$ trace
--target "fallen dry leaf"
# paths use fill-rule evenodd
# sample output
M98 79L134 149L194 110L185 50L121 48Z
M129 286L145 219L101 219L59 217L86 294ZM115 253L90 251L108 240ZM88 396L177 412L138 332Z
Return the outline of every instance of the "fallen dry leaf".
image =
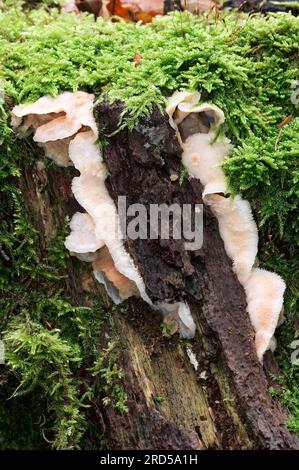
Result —
M71 13L88 12L93 14L96 16L101 16L107 19L111 16L121 17L127 21L140 21L143 23L151 22L154 17L158 15L163 15L164 11L171 11L177 7L176 2L170 3L169 8L165 10L165 0L69 0L64 7L64 11ZM180 9L189 11L194 14L200 14L214 7L215 3L213 0L182 0Z
M292 115L288 115L287 117L280 122L279 127L281 128L288 124L290 122L294 119L294 116Z
M137 66L138 65L142 62L142 57L139 53L135 53L133 59L133 60Z
M141 21L145 23L152 21L153 17L158 15L162 15L164 10L164 0L112 0L107 4L107 9L111 15L122 17L128 21Z
M169 338L175 334L177 331L178 333L178 324L173 318L171 315L168 315L164 318L163 325L162 335Z

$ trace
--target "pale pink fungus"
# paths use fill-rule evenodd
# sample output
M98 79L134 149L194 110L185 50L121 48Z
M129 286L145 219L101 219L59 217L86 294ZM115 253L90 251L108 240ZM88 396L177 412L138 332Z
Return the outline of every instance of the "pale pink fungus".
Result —
M69 145L72 137L70 137L60 140L47 142L40 144L45 152L45 156L53 160L58 165L63 167L72 166L72 163L69 156Z
M251 275L245 284L245 290L247 298L247 308L251 322L256 333L255 340L258 358L261 361L266 350L269 349L279 318L280 313L283 305L283 297L285 289L285 284L282 278L278 275L272 272L257 268L253 270Z
M136 284L131 280L126 277L117 270L107 247L105 247L98 251L96 260L93 263L93 267L95 271L102 272L106 277L114 286L117 290L121 299L124 300L130 297L135 296L139 296L139 293Z
M93 252L106 245L110 253L111 259L109 275L125 279L137 286L142 297L151 304L150 300L146 293L144 283L131 257L124 247L116 207L107 190L104 181L107 175L107 171L103 162L99 147L96 143L98 132L96 123L93 114L93 107L94 95L83 92L70 93L66 91L56 98L48 97L43 97L31 104L15 106L12 112L12 124L16 131L26 135L30 129L35 130L34 140L43 146L47 156L55 160L60 166L66 166L72 162L81 175L73 179L72 188L75 197L82 207L86 210L87 214L75 214L71 222L71 232L65 243L68 249L82 260L93 261L94 257ZM130 290L136 294L135 288ZM111 265L114 261L114 271Z
M91 131L86 132L79 132L71 142L69 148L69 155L75 167L81 174L85 174L98 177L105 179L107 175L107 171L105 166L100 155L99 148L95 141L95 134Z
M233 260L233 269L242 285L250 275L256 258L258 245L258 233L256 225L253 218L249 202L236 195L235 199L223 197L217 194L211 194L207 203L212 209L218 220L219 229L220 235L223 241L227 255Z
M215 143L211 144L212 137L210 133L206 134L193 134L182 144L183 150L182 161L188 172L193 177L199 179L204 187L203 198L212 193L224 193L226 190L226 180L223 170L218 166L230 152L232 147L229 140L225 138L217 139Z
M34 141L41 143L59 140L72 136L81 129L82 125L79 121L74 121L70 118L66 116L62 116L52 120L45 124L37 128L33 138Z
M252 214L249 202L238 196L234 198L225 196L227 192L227 185L224 172L218 165L231 153L232 146L228 138L217 136L217 129L224 121L224 113L217 107L206 103L198 104L200 97L200 92L175 92L169 100L166 110L169 115L169 122L176 131L183 150L182 161L188 171L189 175L200 180L203 186L203 202L210 206L218 221L220 234L227 254L233 261L233 269L246 292L249 316L256 333L256 344L257 354L260 360L268 347L277 325L282 306L285 287L283 280L276 274L253 268L256 259L258 244L258 232ZM205 119L197 128L202 128L205 132L196 130L196 120L188 118L193 113L206 113ZM184 137L180 136L180 128L184 133ZM182 125L187 122L187 131ZM210 120L210 127L206 125Z
M42 144L60 140L73 136L82 128L90 128L94 134L95 140L98 133L96 124L93 115L93 105L94 95L83 92L69 93L71 92L64 92L56 98L46 96L41 98L34 103L15 106L12 111L12 125L20 136L26 137L31 129L35 130L34 139L37 142ZM57 156L58 164L66 159Z
M77 212L73 216L70 224L71 232L68 236L65 241L65 245L67 249L71 252L78 253L85 253L94 252L103 247L104 243L96 238L95 232L95 228L93 220L89 214L85 213L81 213Z

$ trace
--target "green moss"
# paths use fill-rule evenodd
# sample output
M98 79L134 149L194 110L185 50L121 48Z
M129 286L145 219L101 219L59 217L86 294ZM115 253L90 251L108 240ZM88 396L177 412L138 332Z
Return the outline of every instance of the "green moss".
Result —
M80 409L81 404L78 395L78 391L71 372L71 364L81 363L80 351L77 346L61 339L58 329L50 330L38 323L33 322L27 314L26 319L22 321L17 317L8 325L9 329L4 336L4 342L6 346L6 359L15 374L20 376L20 384L13 393L12 398L19 397L41 387L43 396L51 396L51 406L56 415L54 432L55 436L54 446L58 449L74 448L78 446L83 429L83 419Z
M270 130L267 139L251 134L235 149L233 156L225 161L223 166L227 173L231 189L236 193L243 193L246 198L255 202L256 212L260 227L267 225L267 231L271 233L271 238L275 241L280 240L287 244L293 256L293 250L299 243L299 221L297 215L299 200L299 117L280 129L275 127Z
M112 406L118 410L122 414L127 413L128 409L127 404L127 396L122 382L123 372L117 363L119 358L120 350L120 345L119 338L116 336L110 339L107 345L107 348L103 349L90 370L92 376L96 378L92 390L90 391L92 396L97 396L97 394L102 393L102 401L105 406Z
M291 83L298 78L299 38L299 19L288 14L273 14L268 17L225 14L216 21L213 15L197 18L185 13L176 13L156 20L145 26L121 21L117 23L106 22L99 18L96 23L91 15L69 15L45 8L24 12L21 1L15 6L7 1L0 11L0 77L10 104L35 100L45 94L58 95L61 91L82 89L99 93L99 100L124 100L127 109L119 126L133 126L140 116L149 112L154 101L163 109L167 97L180 87L202 91L202 100L209 100L223 109L226 117L225 131L235 145L233 153L224 166L232 191L241 193L252 203L260 230L259 256L262 265L282 274L288 285L285 310L287 319L279 334L279 360L286 375L285 392L281 395L292 413L291 428L298 432L299 424L298 367L290 365L290 351L288 346L294 337L298 316L298 219L296 211L299 202L298 147L299 120L298 111L291 101ZM41 394L51 412L47 414L45 426L55 446L61 448L82 446L84 429L84 408L89 399L82 396L77 372L79 363L90 369L89 380L96 371L104 376L89 385L95 394L100 390L121 411L125 411L125 393L121 385L121 372L113 365L117 355L108 347L97 360L96 338L98 306L90 311L71 305L61 292L59 281L65 274L66 255L62 247L62 237L42 259L37 252L37 232L23 210L21 195L14 184L19 175L19 151L7 122L7 111L2 101L0 105L0 180L1 198L0 235L0 288L4 294L1 303L1 325L7 329L11 365L16 364L15 373L25 388L31 373L28 361L31 356L32 338L30 331L34 331L42 355L45 340L51 347L46 359L53 374L61 370L61 380L51 396L56 376L47 377L40 366L41 356L35 358L40 383L30 393L33 399ZM66 413L62 410L60 386L71 404L71 410ZM296 118L280 130L279 123L291 114ZM44 319L54 325L55 331L48 331ZM142 57L138 64L133 60L136 52ZM61 359L55 357L58 350Z

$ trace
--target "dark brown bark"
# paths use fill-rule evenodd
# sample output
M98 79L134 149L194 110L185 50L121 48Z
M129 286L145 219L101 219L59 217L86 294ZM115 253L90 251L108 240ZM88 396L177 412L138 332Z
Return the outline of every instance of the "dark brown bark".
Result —
M267 378L256 357L252 329L247 316L244 292L231 270L231 264L225 253L215 218L207 210L204 214L204 246L197 254L184 253L181 246L152 244L127 243L128 249L142 270L148 291L153 298L160 299L167 290L173 298L188 298L197 326L196 338L190 343L177 337L166 338L161 335L161 318L138 298L127 301L128 315L117 313L114 318L117 331L123 347L119 362L124 372L124 383L128 398L128 414L120 415L112 406L104 407L100 398L92 407L92 414L110 449L248 449L252 448L275 449L298 448L298 440L284 427L285 413L269 395ZM178 171L181 152L165 117L155 110L151 118L144 119L132 132L125 130L108 139L105 154L111 175L107 184L114 198L124 190L131 201L148 203L155 200L201 201L199 184L185 180L182 186L175 182L169 183L169 172ZM74 169L62 169L52 165L47 169L37 163L24 167L20 186L26 202L31 208L39 228L41 253L46 248L48 239L53 237L67 215L71 216L78 208L70 189L71 180L75 173ZM78 271L78 261L70 259L67 278L61 286L76 305L87 304L86 290L93 290L107 306L109 301L104 291L93 279L91 272L83 274ZM120 107L104 105L100 108L99 118L109 134L117 123ZM189 343L200 363L197 371L191 366L186 350ZM152 181L153 175L160 190L150 192L150 184L142 185L141 181ZM42 160L41 150L36 149L36 159ZM105 341L105 326L99 346ZM156 277L160 270L164 271L158 282ZM173 275L167 277L168 266ZM179 278L179 288L174 285ZM137 185L135 179L142 178ZM147 272L152 265L152 272Z

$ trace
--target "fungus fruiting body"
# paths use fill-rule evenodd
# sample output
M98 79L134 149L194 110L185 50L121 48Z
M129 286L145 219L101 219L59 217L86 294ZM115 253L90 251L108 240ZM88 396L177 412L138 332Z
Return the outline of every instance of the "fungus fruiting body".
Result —
M96 238L95 232L95 228L93 220L91 216L87 213L82 213L76 212L72 218L70 225L71 231L70 235L66 238L65 243L66 248L71 252L78 253L85 253L94 252L103 247L104 243Z
M94 270L94 274L97 280L105 285L106 289L111 297L116 304L121 303L121 301L133 296L139 296L139 292L135 283L131 280L119 272L116 268L112 258L109 251L106 246L101 249L98 252L95 259L92 264Z
M66 248L79 259L94 263L94 270L97 279L106 279L106 287L112 283L122 299L138 293L147 301L151 303L146 293L143 281L129 254L124 248L116 207L105 186L107 171L102 159L99 147L96 143L98 132L96 123L93 114L93 107L94 95L83 92L72 93L66 92L56 98L44 97L32 104L15 106L12 112L12 124L20 137L27 137L29 130L34 131L34 140L43 146L46 154L55 160L58 165L74 165L81 175L74 178L72 184L72 190L76 199L87 213L75 213L70 224L71 232L65 241ZM107 251L103 254L104 246ZM124 292L128 286L128 293ZM108 291L112 293L109 286Z
M247 298L249 317L256 333L255 337L255 341L258 358L262 360L264 352L272 345L270 343L275 331L283 304L283 297L285 289L285 283L279 275L265 270L256 268L252 272L244 286Z
M200 96L199 92L177 91L169 100L166 110L169 116L170 125L175 129L183 150L182 161L190 176L199 179L203 186L203 202L211 208L218 221L219 230L227 254L233 262L233 269L244 289L247 297L247 310L256 334L256 346L258 358L262 361L264 352L268 349L276 327L282 306L285 287L284 281L274 273L263 270L253 269L257 254L258 246L258 231L252 213L249 202L238 195L233 198L228 194L227 186L224 172L219 165L231 152L232 146L229 140L222 135L218 135L219 126L224 122L224 113L216 106L205 103L199 104Z
M83 92L66 92L55 98L46 96L41 98L34 103L30 104L22 104L14 107L12 113L12 125L20 138L25 137L34 130L33 140L39 145L44 148L46 156L50 157L60 166L67 166L72 164L68 155L69 144L71 140L80 129L88 128L93 132L95 139L97 136L97 128L94 120L92 111L94 95Z
M252 215L250 205L248 201L244 200L239 196L232 198L226 198L215 193L209 195L207 203L212 209L218 220L219 230L221 237L223 240L226 252L233 262L233 269L241 284L244 285L250 274L256 259L258 243L258 237L257 228Z

